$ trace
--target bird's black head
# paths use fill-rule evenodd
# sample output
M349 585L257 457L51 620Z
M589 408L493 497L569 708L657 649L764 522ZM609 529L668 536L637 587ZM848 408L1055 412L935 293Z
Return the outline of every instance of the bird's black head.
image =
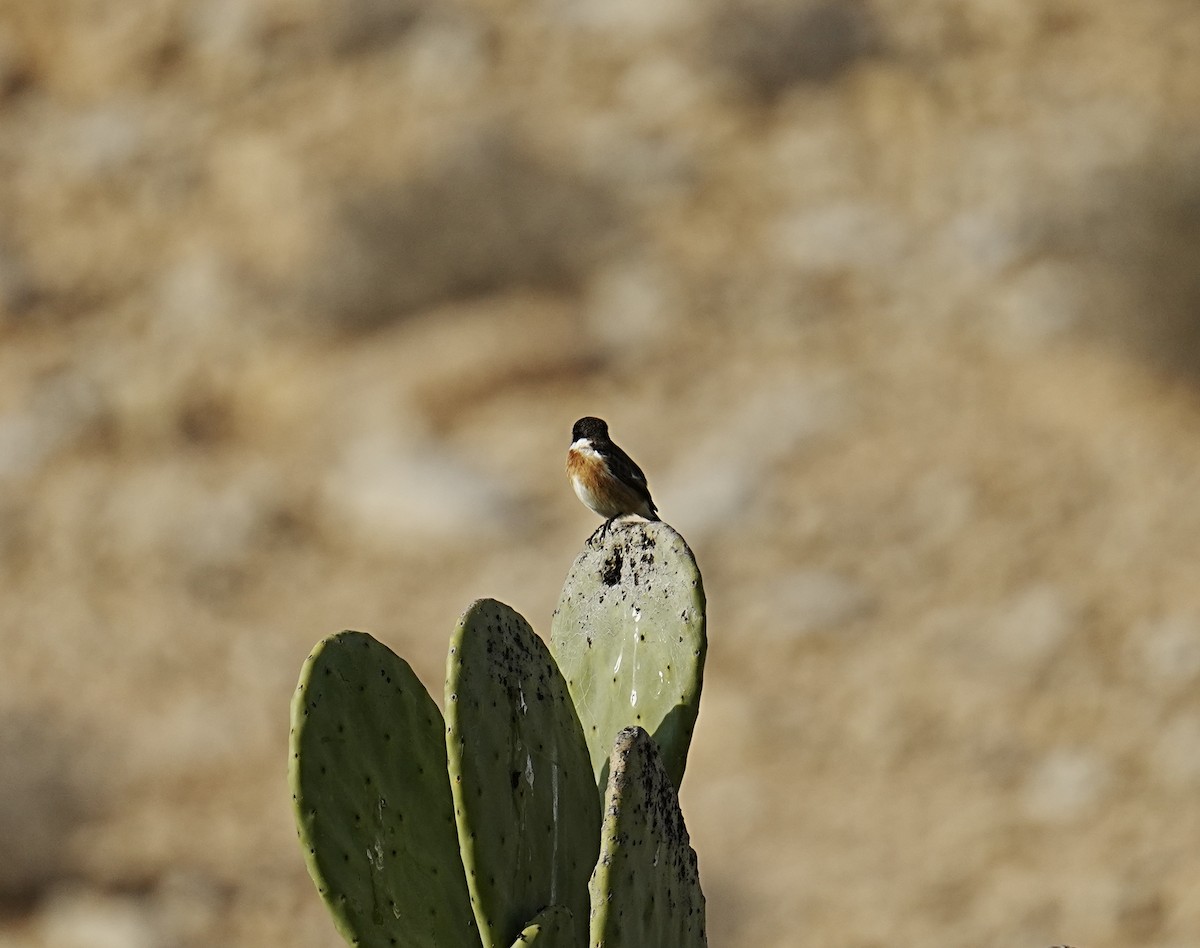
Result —
M572 432L572 443L581 439L596 440L608 440L608 426L604 420L589 416L580 419L574 424Z

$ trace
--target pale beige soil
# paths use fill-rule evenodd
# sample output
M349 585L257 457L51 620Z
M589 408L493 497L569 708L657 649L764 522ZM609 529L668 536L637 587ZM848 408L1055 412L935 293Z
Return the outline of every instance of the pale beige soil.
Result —
M709 592L711 645L706 690L682 802L700 860L713 946L1192 948L1200 940L1200 9L1189 0L932 0L726 5L675 0L343 0L0 0L0 948L333 948L339 943L301 863L284 782L288 700L304 655L321 636L344 627L369 630L407 657L437 695L448 632L469 600L490 595L514 605L543 633L573 555L598 521L574 499L562 469L572 421L598 413L647 473L660 511L694 546Z

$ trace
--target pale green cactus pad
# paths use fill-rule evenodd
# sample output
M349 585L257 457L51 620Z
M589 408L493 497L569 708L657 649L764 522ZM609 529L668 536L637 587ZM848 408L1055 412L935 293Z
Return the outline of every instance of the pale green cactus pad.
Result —
M699 883L697 862L681 813L674 785L663 767L656 744L642 728L629 728L619 733L611 757L600 857L590 882L591 910L589 945L593 948L703 948L706 944L705 901Z
M478 948L479 943L460 857L447 769L444 725L440 711L406 663L366 633L343 632L321 641L307 658L292 702L289 775L299 833L310 873L341 934L352 945L375 948L403 945L418 948Z
M598 786L603 791L610 752L617 733L634 724L648 730L658 744L667 771L676 787L681 783L699 704L707 644L704 589L694 556L680 534L662 522L617 521L600 537L594 535L573 563L554 614L551 631L551 649L566 680L584 729Z
M578 931L573 943L582 944L588 909L587 881L595 864L599 843L600 805L583 733L566 685L550 653L523 618L508 607L492 600L479 600L464 613L452 638L446 681L446 747L461 851L473 907L485 948L508 948L536 913L551 905L563 906L572 913Z
M532 946L539 948L578 948L579 943L575 923L570 911L553 905L541 913L522 931L511 947Z

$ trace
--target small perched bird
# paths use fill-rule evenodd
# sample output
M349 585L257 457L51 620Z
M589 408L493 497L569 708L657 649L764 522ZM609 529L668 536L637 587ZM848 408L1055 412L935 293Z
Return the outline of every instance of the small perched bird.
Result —
M658 513L649 491L645 475L633 460L610 439L606 422L596 417L583 417L573 425L572 442L568 451L566 469L576 494L587 507L605 519L605 527L617 517L634 514L653 521L659 520Z

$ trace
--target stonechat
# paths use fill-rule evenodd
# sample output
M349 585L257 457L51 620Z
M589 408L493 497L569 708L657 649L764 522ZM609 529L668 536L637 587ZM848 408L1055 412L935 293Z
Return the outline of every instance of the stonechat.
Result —
M576 494L583 503L606 521L605 526L617 517L635 514L653 522L660 519L647 485L646 477L634 461L610 439L606 422L596 417L583 417L574 424L571 444L568 450L566 468Z

